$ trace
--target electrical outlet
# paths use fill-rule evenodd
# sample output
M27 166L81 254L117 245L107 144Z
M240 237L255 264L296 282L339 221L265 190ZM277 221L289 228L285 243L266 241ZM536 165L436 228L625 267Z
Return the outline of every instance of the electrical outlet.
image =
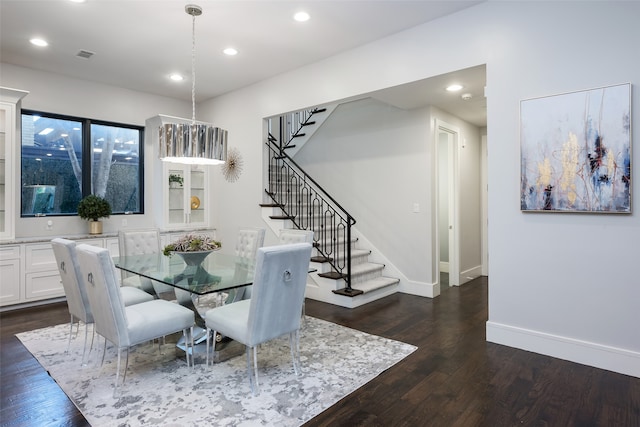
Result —
M53 230L53 222L52 220L48 220L46 226L46 230Z
M128 219L122 219L122 224L121 222L122 227L126 227L128 225L127 220Z
M418 213L420 212L420 208L419 203L414 203L413 206L413 211L414 213Z

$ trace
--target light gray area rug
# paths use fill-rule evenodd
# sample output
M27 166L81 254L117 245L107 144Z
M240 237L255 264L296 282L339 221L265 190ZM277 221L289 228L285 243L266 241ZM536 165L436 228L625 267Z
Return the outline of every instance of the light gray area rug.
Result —
M20 340L50 374L93 426L296 426L301 425L412 353L417 347L403 343L368 334L308 316L301 331L300 344L302 372L297 377L293 370L287 336L263 345L258 349L260 395L252 396L247 375L245 354L211 366L205 366L203 360L198 360L195 367L187 367L184 358L177 353L174 344L163 344L161 355L157 345L148 344L136 347L130 354L127 378L118 398L113 397L116 363L116 350L109 344L104 364L100 366L104 340L97 335L93 350L86 366L82 366L82 348L84 337L84 324L72 342L69 354L65 354L69 329L68 324L17 334Z

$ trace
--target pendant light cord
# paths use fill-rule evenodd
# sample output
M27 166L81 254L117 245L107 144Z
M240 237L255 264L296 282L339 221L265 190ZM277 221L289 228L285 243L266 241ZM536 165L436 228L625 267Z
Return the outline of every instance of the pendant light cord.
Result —
M195 88L196 84L195 79L196 79L195 66L196 49L195 38L195 23L196 15L192 13L192 53L191 57L192 73L192 123L194 126L196 122L195 103L196 103L195 96Z

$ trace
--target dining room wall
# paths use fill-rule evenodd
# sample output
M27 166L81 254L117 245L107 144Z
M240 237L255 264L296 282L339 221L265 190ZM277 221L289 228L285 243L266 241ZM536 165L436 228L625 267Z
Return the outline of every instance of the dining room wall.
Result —
M1 63L1 85L29 91L22 101L22 108L32 110L135 125L144 126L146 119L161 114L182 117L190 117L191 111L190 102L148 94L103 84L75 79L64 76L5 63ZM79 235L88 233L88 223L76 216L57 216L20 218L19 209L15 207L16 216L15 225L15 237L21 239ZM126 216L126 228L131 229L149 228L154 226L154 217L152 209L152 200L160 189L153 186L153 178L154 168L161 166L154 145L145 145L144 161L145 197L145 213ZM123 227L123 215L113 215L109 218L103 219L103 233L113 233ZM47 221L52 221L53 226L48 228ZM16 185L20 186L20 180L17 176Z

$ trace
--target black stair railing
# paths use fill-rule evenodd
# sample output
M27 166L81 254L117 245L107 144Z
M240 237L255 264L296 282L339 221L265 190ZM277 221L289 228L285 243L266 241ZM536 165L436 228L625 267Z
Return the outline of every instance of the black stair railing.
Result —
M287 218L291 220L297 229L314 230L314 246L324 262L329 262L335 272L323 275L335 279L342 278L345 282L345 288L332 292L349 296L361 295L362 291L351 288L351 228L356 222L354 218L297 164L285 151L285 146L279 142L273 135L269 134L266 145L268 152L268 187L265 191L272 201L281 208ZM281 141L287 138L287 130L281 125L280 129Z
M303 110L280 116L280 132L281 136L280 141L284 141L282 148L291 148L295 147L294 143L295 139L306 135L304 132L305 127L312 125L316 123L313 119L313 116L319 113L325 112L326 108L315 108L313 109Z

